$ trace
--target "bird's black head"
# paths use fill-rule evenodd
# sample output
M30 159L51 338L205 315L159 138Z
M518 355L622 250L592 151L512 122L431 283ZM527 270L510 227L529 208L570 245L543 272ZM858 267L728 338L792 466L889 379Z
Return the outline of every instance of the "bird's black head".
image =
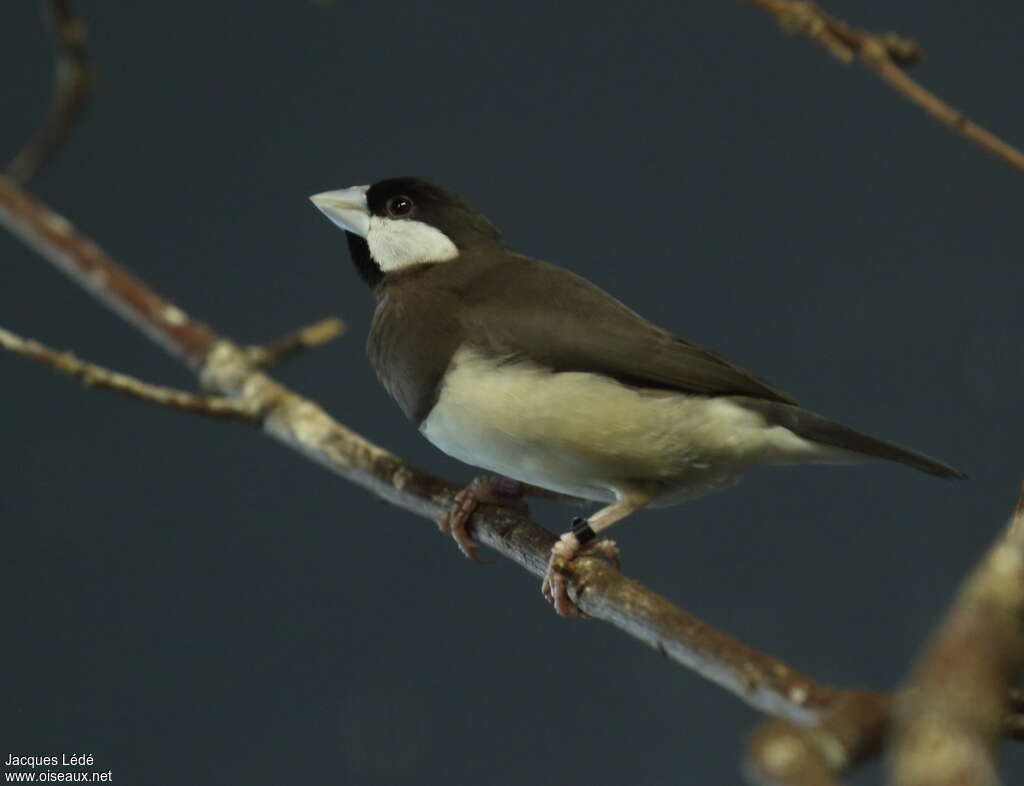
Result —
M494 226L457 195L429 181L415 177L402 177L380 181L370 186L361 186L315 195L312 200L329 218L345 230L353 260L361 276L374 287L385 275L418 265L442 262L457 258L463 250L501 244L500 235Z

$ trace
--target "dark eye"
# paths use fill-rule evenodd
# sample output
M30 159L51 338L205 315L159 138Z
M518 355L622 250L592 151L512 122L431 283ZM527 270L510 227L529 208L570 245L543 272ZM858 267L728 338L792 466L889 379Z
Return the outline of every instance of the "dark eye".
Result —
M388 215L392 217L403 217L409 215L413 208L413 203L407 196L397 196L391 198L386 204L386 210Z

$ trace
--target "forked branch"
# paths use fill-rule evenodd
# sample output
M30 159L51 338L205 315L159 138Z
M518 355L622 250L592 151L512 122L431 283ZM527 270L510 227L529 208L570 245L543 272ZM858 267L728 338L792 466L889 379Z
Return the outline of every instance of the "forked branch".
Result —
M435 521L450 504L460 487L416 469L335 421L315 403L283 387L258 369L250 354L147 287L59 215L30 196L10 179L0 177L0 221L48 260L198 373L203 389L234 401L242 410L260 413L258 424L269 434L333 471L398 506ZM709 626L599 559L582 559L570 592L588 615L606 621L719 684L762 711L806 723L829 711L847 692L819 682ZM541 577L555 536L527 518L486 506L476 515L470 528L476 539Z

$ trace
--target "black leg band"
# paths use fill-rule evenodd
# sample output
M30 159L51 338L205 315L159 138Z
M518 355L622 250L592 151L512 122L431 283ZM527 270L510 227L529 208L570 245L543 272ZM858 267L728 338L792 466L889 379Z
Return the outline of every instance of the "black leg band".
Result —
M581 545L583 545L595 539L596 535L587 520L581 517L577 517L573 519L571 531L577 538Z

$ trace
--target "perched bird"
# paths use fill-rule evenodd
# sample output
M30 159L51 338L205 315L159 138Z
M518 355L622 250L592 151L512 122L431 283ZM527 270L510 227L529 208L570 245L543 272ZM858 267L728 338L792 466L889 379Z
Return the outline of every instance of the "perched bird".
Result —
M585 520L578 518L553 548L542 590L562 615L578 612L566 592L571 561L597 534L645 506L672 504L720 489L754 466L889 459L943 478L964 478L965 474L923 454L873 438L798 407L791 396L722 357L650 323L589 281L563 268L517 254L505 246L496 228L461 198L428 180L406 177L314 195L311 202L344 231L358 273L373 290L377 303L366 350L381 382L427 439L451 457L501 475L473 481L439 523L472 558L477 547L466 533L466 523L479 501L515 503L525 493L547 493L607 504ZM589 547L615 557L614 544L600 539Z

